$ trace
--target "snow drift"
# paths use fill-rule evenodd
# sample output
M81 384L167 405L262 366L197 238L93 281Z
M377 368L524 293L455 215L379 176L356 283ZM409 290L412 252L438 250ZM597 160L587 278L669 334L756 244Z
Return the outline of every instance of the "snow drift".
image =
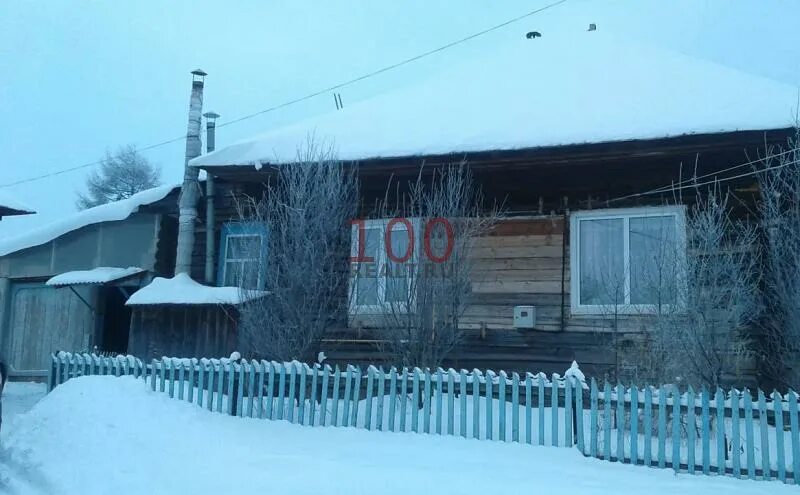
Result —
M0 490L4 493L92 494L185 493L206 494L245 490L299 494L379 493L384 494L432 493L441 494L497 493L602 494L612 491L618 495L661 494L793 494L797 488L776 482L742 481L724 477L674 475L671 471L615 464L582 457L575 449L538 447L406 433L383 433L344 428L310 428L283 422L236 418L212 412L147 389L143 381L128 377L83 377L58 387L5 433L0 461Z

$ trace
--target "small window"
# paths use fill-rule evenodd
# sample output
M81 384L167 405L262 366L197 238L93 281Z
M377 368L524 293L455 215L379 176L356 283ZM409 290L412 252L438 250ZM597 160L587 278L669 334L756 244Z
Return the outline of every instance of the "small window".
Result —
M247 289L263 289L264 283L267 233L266 226L256 223L225 223L222 229L220 245L220 255L218 275L218 285L223 286L241 287Z
M351 232L350 312L354 314L381 314L390 309L407 308L411 301L411 292L412 284L410 279L416 266L418 241L413 234L417 228L417 220L392 221L388 219L377 219L354 223ZM391 233L388 237L387 230L391 225ZM390 246L386 244L387 237L390 239Z
M570 227L571 243L571 310L576 314L635 313L652 313L679 307L684 293L681 286L682 272L685 267L685 215L683 207L653 207L643 208L578 212L572 215Z

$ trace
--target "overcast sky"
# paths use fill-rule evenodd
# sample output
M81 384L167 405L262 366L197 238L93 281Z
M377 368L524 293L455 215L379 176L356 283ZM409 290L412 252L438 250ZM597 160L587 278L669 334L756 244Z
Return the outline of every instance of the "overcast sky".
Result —
M141 147L185 134L191 70L199 67L208 72L204 111L215 110L223 122L290 100L450 42L545 5L555 0L454 1L421 0L259 1L202 2L198 1L54 1L43 2L4 0L0 3L0 186L97 160L108 150L130 143ZM568 0L560 5L502 29L505 33L537 30L546 35L548 22L566 17L583 27L594 21L600 29L611 29L634 42L654 44L779 81L800 88L800 0L673 0L665 3L652 0ZM88 168L1 189L0 190L41 212L36 216L4 219L0 224L0 236L11 235L74 211L75 192L82 188ZM480 37L436 55L340 90L344 105L422 79L479 50L491 50L494 33ZM216 145L220 146L317 113L335 111L333 97L327 93L312 100L220 129ZM146 152L146 156L162 167L164 182L179 182L183 170L183 142Z

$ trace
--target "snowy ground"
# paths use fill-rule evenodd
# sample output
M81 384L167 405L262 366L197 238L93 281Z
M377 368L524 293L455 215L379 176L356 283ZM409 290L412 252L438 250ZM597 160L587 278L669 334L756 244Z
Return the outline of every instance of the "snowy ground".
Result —
M181 493L204 494L263 491L298 494L340 493L399 494L428 493L444 494L497 493L599 494L612 492L619 495L702 494L718 492L730 495L796 493L796 487L770 482L743 481L730 478L683 475L676 476L670 471L614 464L581 456L575 449L531 446L408 433L385 433L343 428L304 427L283 422L228 417L151 391L138 379L93 376L71 380L58 388L4 432L0 454L0 494L98 494Z
M8 382L3 392L2 403L2 414L3 426L2 430L9 428L19 415L27 412L41 399L45 396L47 388L45 383L19 382Z

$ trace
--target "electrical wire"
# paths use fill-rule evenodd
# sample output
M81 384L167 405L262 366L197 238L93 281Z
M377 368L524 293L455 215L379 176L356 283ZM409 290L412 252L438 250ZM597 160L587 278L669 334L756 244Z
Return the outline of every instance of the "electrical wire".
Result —
M227 121L217 124L217 128L228 126L308 100L321 95L387 72L429 56L435 54L484 35L564 3L568 0L558 0L483 30L411 57L402 60L379 69L291 100ZM9 187L36 181L99 165L104 160L98 160L56 171L4 184L0 184L0 188ZM178 137L174 138L140 148L136 148L137 151L147 151L186 139L185 135Z

